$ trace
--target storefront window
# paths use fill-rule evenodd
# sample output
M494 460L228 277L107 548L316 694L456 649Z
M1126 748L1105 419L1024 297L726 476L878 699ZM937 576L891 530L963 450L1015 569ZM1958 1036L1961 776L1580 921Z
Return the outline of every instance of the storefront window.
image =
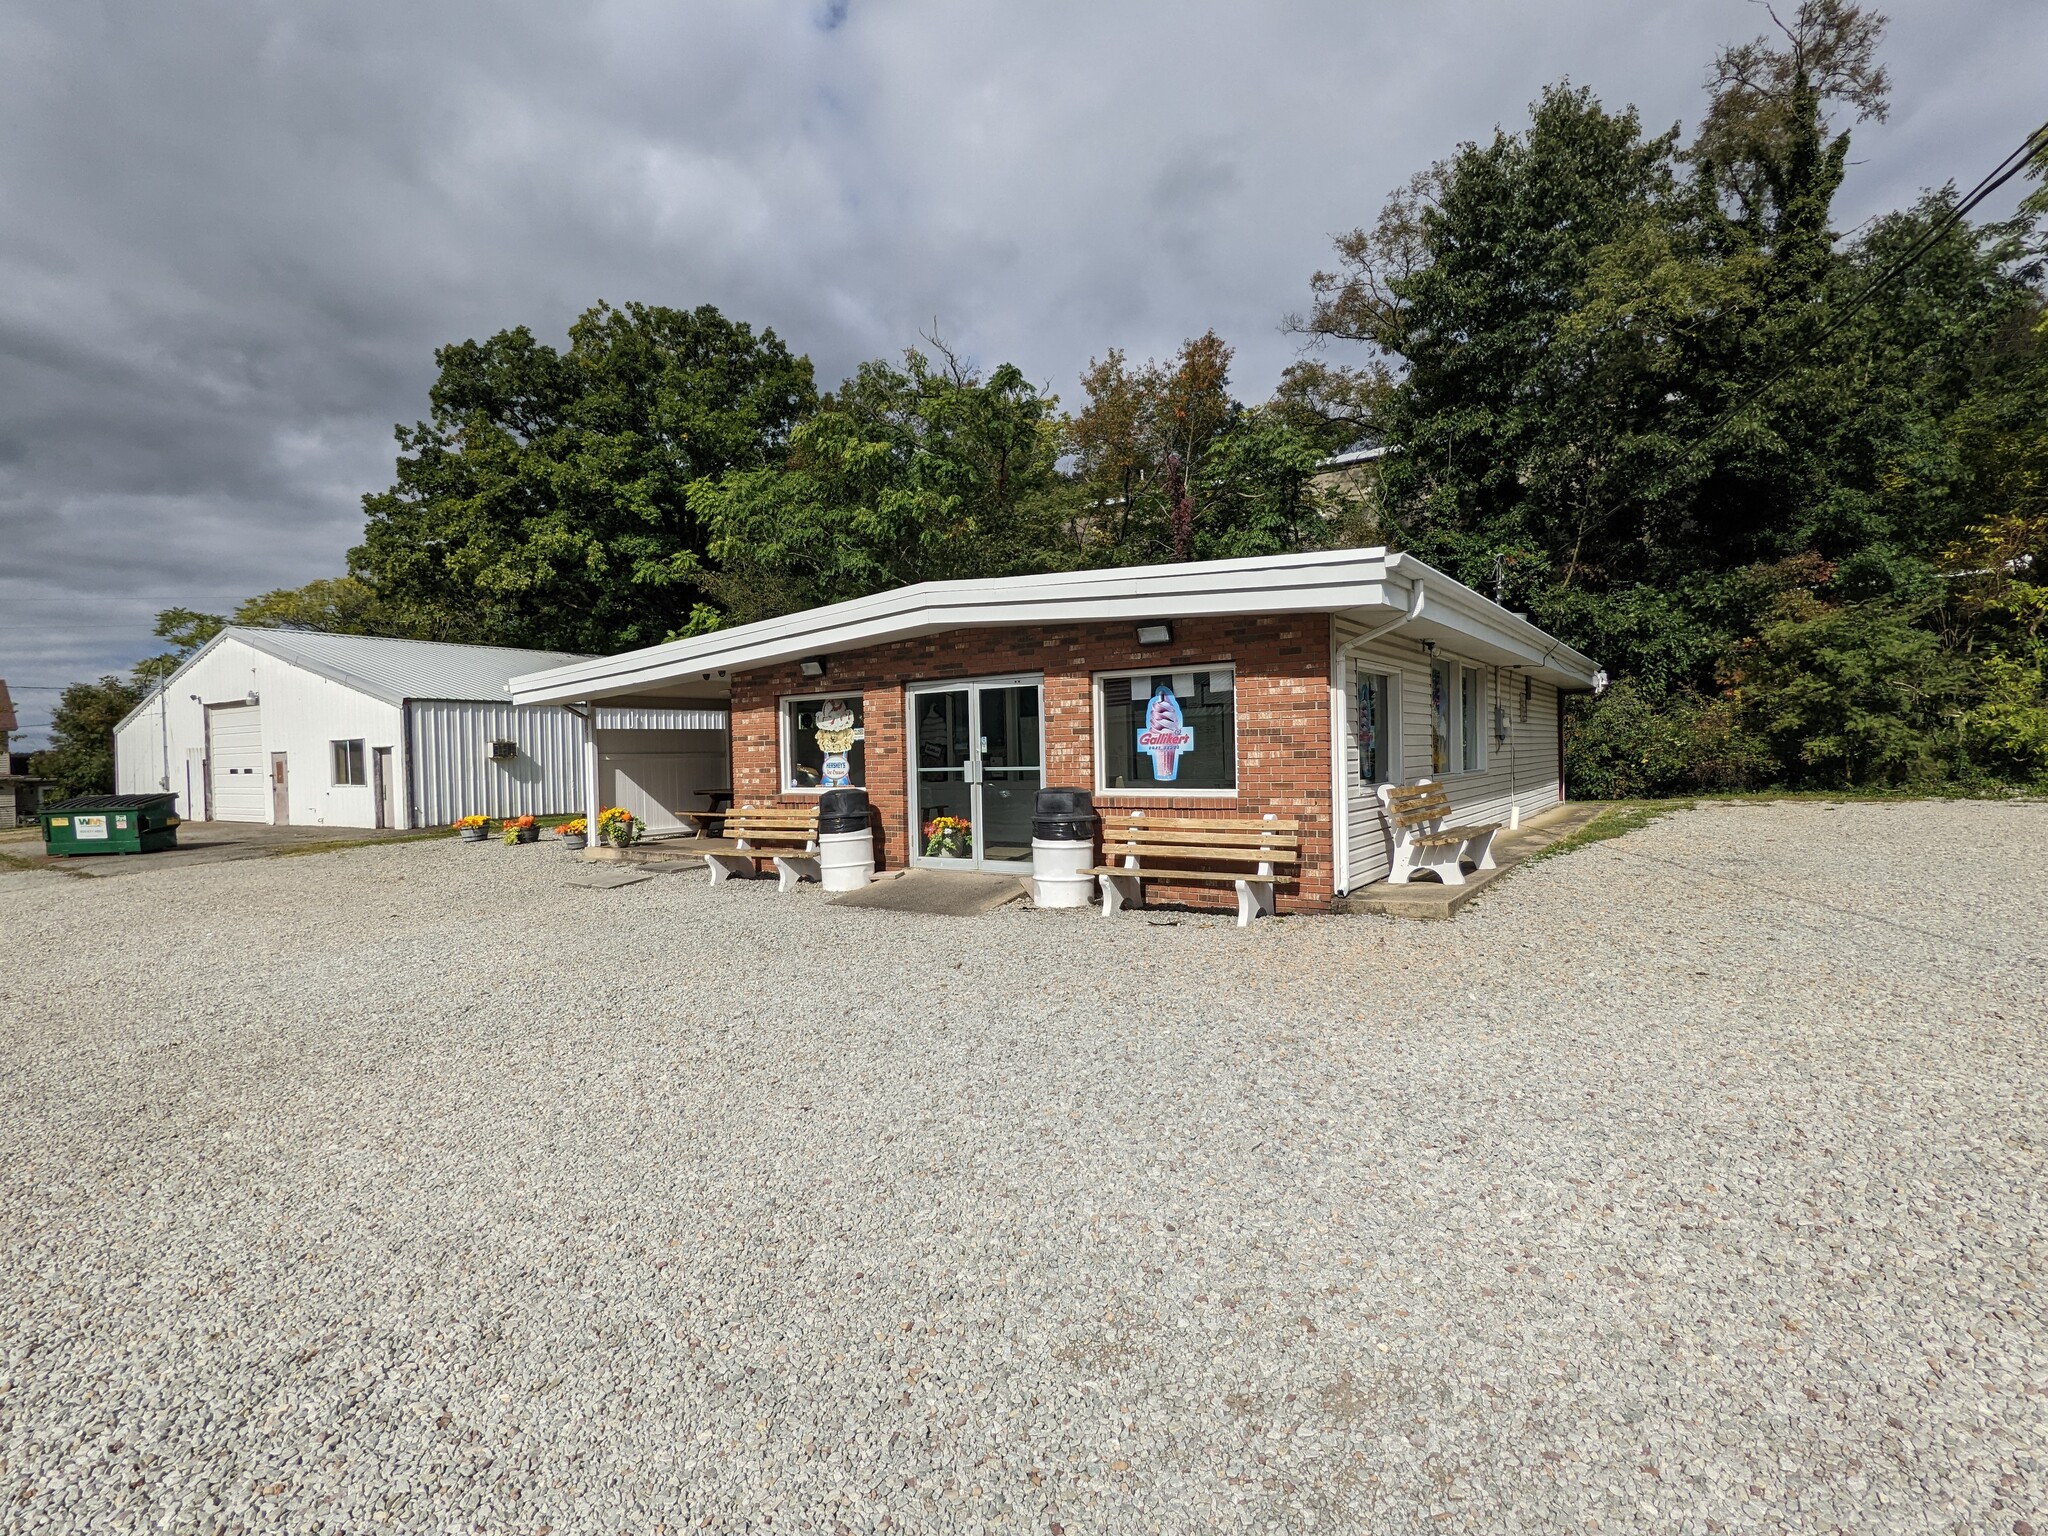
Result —
M1210 666L1104 676L1098 679L1099 777L1102 790L1230 791L1236 788L1235 668Z
M1482 767L1482 742L1480 722L1480 676L1477 668L1460 668L1460 724L1461 768L1466 771L1475 771Z
M1397 776L1393 760L1394 745L1391 734L1391 719L1395 694L1393 680L1388 673L1359 672L1356 684L1356 712L1357 746L1360 782L1364 784L1390 782Z
M1431 686L1430 713L1431 750L1431 769L1433 774L1442 774L1450 768L1452 727L1451 697L1455 667L1447 661L1433 661L1430 668Z
M784 699L782 707L782 728L785 790L801 791L865 784L864 702L858 694Z
M1477 771L1485 767L1484 742L1481 720L1482 683L1479 669L1444 659L1431 663L1431 697L1430 716L1432 773L1439 774L1452 771Z

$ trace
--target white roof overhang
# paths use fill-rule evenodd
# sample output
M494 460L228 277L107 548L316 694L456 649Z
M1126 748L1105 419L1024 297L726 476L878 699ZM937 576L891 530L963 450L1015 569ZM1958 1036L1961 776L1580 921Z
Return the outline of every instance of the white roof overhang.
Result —
M1538 629L1412 557L1356 549L1254 558L967 581L924 583L722 631L513 678L510 687L515 704L541 704L596 700L640 693L725 693L731 673L959 629L1310 612L1357 612L1371 620L1406 613L1418 580L1439 604L1424 603L1429 623L1501 652L1500 658L1553 675L1566 687L1590 687L1593 665Z

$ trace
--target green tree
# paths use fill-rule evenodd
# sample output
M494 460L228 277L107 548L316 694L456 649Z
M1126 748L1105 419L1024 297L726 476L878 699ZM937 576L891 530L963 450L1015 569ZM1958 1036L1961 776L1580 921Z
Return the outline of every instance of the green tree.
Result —
M941 349L942 366L913 349L900 366L867 362L794 433L785 464L735 469L691 486L690 512L708 534L709 569L690 568L693 582L714 601L721 622L744 622L925 580L1001 575L1073 564L1074 551L1059 490L1057 400L1037 392L1014 366L1004 364L984 379ZM684 625L701 629L714 616L698 611Z
M113 731L118 722L149 694L147 683L107 674L94 682L81 682L65 688L53 713L49 747L31 756L31 772L53 780L60 796L111 793L114 786Z
M1355 434L1334 424L1348 382L1333 382L1329 394L1315 394L1305 371L1295 371L1291 391L1265 407L1247 409L1229 394L1230 348L1212 331L1186 341L1170 364L1131 365L1116 348L1082 374L1086 405L1063 423L1066 452L1072 461L1088 563L1110 564L1246 556L1319 546L1333 530L1328 509L1313 490L1314 473L1333 443Z
M793 430L816 406L810 361L790 353L772 330L757 333L706 305L693 310L599 304L576 321L565 353L541 343L524 327L439 349L430 420L397 430L402 451L393 487L365 498L366 535L350 556L350 575L374 589L385 624L421 637L599 652L656 642L690 621L709 538L690 507L689 488L697 481L781 464Z
M229 622L219 616L179 607L159 611L153 629L154 636L170 643L172 649L137 663L133 671L137 680L145 686L168 676L190 655L217 635Z
M1765 758L1802 783L1909 782L1935 774L2019 773L2030 761L2035 658L1989 592L2003 580L1968 562L1962 546L2010 544L2028 476L2028 435L2048 414L2037 336L2042 269L2031 212L2005 224L1949 229L1901 275L1892 270L1953 207L1950 190L1840 241L1831 223L1854 122L1884 116L1887 81L1877 59L1883 19L1845 0L1804 0L1770 35L1721 51L1709 75L1707 115L1690 146L1563 85L1543 93L1525 131L1466 146L1397 193L1373 228L1341 239L1337 270L1317 275L1303 330L1322 343L1363 342L1372 355L1355 371L1315 359L1291 385L1300 415L1339 417L1320 402L1354 400L1362 437L1388 443L1375 509L1392 538L1477 586L1503 576L1509 599L1628 681L1601 704L1577 706L1573 730L1601 763L1666 764L1638 780L1672 785L1744 781ZM1661 709L1673 718L1660 732L1642 725ZM1984 708L1975 737L1959 725Z
M389 613L380 593L368 583L352 576L317 579L298 588L276 589L246 600L236 607L231 622L237 626L286 629L337 634L408 637L402 617Z

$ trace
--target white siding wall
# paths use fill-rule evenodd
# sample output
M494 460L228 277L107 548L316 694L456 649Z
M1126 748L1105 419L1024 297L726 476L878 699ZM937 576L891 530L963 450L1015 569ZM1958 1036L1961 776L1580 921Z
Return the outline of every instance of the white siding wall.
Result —
M1401 706L1394 730L1402 783L1430 776L1430 659L1419 643L1398 630L1361 648L1355 642L1363 627L1339 619L1335 638L1344 655L1346 830L1348 848L1346 889L1354 891L1385 876L1389 866L1390 838L1373 787L1359 783L1356 676L1359 671L1384 672L1396 677ZM1524 818L1555 806L1559 796L1557 741L1558 690L1542 680L1533 681L1527 721L1520 718L1522 677L1506 668L1471 661L1480 668L1482 687L1480 718L1487 763L1482 770L1439 774L1458 819L1507 823L1511 806L1519 805ZM1497 701L1508 706L1510 736L1505 745L1494 740L1492 711ZM1438 660L1460 660L1448 646L1439 645Z
M682 812L709 808L700 791L731 788L729 732L722 730L614 730L601 727L596 734L599 750L599 796L603 805L623 807L638 816L653 831L672 830L686 825Z
M178 814L191 820L204 817L201 759L207 741L203 703L232 703L254 691L260 695L266 771L270 753L286 753L289 817L294 825L374 826L374 788L333 785L331 742L337 739L364 739L367 755L379 746L402 750L399 709L229 639L171 685L162 705L170 736L170 789L179 795ZM146 793L159 790L165 770L155 701L115 736L118 793ZM400 804L396 820L405 825L407 806ZM264 805L268 815L269 793L266 779Z
M441 826L470 813L494 817L575 813L582 806L583 719L564 708L549 706L518 708L508 704L418 700L410 705L413 804L419 806L421 826ZM515 742L517 754L507 759L493 759L492 744L500 739Z

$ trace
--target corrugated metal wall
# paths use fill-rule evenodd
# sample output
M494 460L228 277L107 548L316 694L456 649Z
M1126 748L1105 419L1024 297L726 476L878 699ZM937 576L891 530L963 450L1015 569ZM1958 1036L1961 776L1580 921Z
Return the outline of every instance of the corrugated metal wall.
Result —
M419 826L441 826L470 813L494 817L575 813L581 809L584 721L565 708L470 702L415 701L408 706L414 806ZM500 739L516 743L516 755L506 759L493 759L492 744Z

